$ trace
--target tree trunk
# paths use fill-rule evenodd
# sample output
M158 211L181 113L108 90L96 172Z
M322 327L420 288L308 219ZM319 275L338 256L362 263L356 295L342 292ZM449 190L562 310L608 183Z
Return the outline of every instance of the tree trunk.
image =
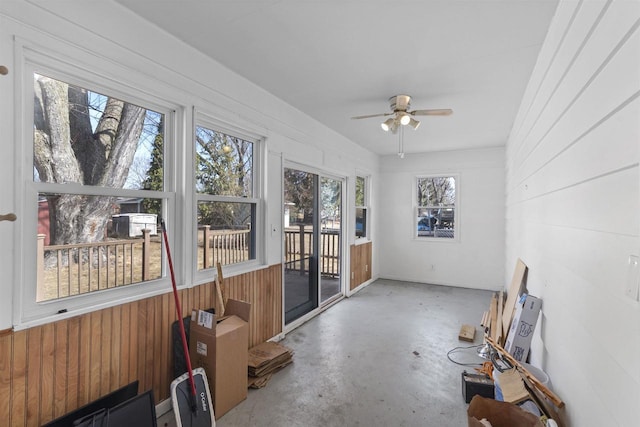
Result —
M37 77L35 85L35 106L34 165L42 182L64 183L69 182L113 188L123 188L142 133L146 109L109 98L106 103L106 107L97 125L95 135L92 131L87 90L44 77ZM103 240L106 226L115 206L116 197L67 195L48 195L50 215L50 231L52 244L70 244L84 242L94 242Z

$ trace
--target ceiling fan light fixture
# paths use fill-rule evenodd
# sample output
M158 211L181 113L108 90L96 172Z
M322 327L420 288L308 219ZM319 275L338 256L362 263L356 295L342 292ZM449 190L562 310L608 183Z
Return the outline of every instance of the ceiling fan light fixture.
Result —
M381 124L382 129L386 132L392 129L394 123L394 119L393 118L389 118L382 123Z
M420 123L420 121L418 121L412 118L410 118L409 125L410 126L415 130L419 127Z
M404 113L400 113L400 124L403 125L408 125L412 119L408 114Z

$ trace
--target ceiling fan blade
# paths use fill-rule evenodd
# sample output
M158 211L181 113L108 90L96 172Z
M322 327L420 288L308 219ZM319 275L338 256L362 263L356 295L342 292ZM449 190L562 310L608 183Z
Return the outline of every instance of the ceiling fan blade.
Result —
M393 114L395 113L381 113L379 114L367 115L351 117L351 119L361 119L377 117L381 117L388 116Z
M426 109L424 110L418 110L410 111L409 114L414 115L419 115L440 116L447 116L452 114L454 110L448 109Z

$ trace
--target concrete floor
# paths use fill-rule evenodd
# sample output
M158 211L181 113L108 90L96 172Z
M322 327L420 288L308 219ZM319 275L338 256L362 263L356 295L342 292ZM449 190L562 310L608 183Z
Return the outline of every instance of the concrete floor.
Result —
M466 407L461 392L461 371L474 369L457 365L448 360L447 352L455 347L472 345L458 340L459 327L465 323L477 325L489 304L492 292L386 280L378 280L350 298L342 301L287 335L282 343L295 351L293 364L276 374L264 389L249 390L248 398L216 422L217 427L260 426L264 427L303 426L467 426ZM482 363L473 348L456 353L451 357L460 362ZM176 425L171 412L159 419L159 427ZM475 344L481 344L481 334L478 327Z

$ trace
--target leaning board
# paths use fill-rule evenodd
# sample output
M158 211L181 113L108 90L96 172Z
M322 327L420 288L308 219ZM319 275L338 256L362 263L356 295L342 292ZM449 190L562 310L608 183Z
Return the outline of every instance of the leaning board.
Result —
M518 259L516 265L512 280L507 294L507 298L502 316L502 329L505 339L509 330L518 296L519 296L523 289L524 279L527 269L527 267L521 259Z

